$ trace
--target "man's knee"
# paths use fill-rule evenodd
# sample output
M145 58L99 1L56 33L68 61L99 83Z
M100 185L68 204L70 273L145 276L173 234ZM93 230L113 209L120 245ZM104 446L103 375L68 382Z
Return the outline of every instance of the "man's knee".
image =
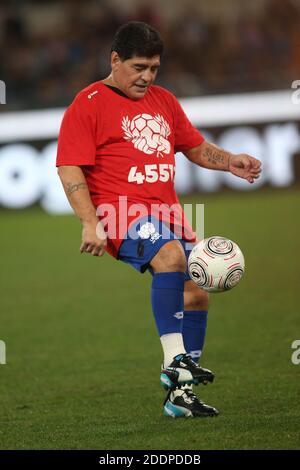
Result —
M150 264L154 272L186 272L187 265L185 253L180 242L176 240L171 240L173 241L168 242L161 247L159 251L151 261Z
M189 281L185 283L184 298L184 310L208 310L209 302L209 296L207 292L201 289L195 285L193 281Z

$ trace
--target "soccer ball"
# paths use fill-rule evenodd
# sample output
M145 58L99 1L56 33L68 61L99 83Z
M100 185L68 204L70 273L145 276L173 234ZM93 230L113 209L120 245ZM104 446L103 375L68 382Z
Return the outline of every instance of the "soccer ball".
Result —
M188 268L191 279L201 288L209 292L221 292L229 290L236 286L240 281L244 273L245 267L244 255L236 243L226 238L218 236L214 236L200 241L192 250L189 256L188 263Z

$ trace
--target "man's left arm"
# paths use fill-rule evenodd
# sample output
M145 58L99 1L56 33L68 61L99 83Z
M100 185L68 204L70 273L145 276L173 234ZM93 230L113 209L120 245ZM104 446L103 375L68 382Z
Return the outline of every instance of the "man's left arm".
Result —
M233 154L220 148L214 144L204 141L198 146L184 152L188 159L199 166L209 169L227 171L241 178L246 179L249 183L253 183L260 175L261 171L261 162L257 159L246 154Z

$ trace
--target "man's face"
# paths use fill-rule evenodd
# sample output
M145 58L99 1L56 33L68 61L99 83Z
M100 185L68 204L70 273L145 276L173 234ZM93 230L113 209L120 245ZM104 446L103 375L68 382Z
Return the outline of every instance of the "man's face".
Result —
M136 100L143 98L146 93L148 88L155 80L160 63L160 56L158 55L151 57L151 58L135 56L129 59L122 61L116 52L112 52L112 70L114 79L118 87L122 91L131 99Z

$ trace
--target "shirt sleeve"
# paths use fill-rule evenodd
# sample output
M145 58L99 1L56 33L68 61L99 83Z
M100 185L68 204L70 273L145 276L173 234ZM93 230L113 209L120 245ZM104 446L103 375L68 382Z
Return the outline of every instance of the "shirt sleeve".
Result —
M96 156L96 141L97 115L92 100L88 100L85 95L79 94L66 111L63 118L58 139L58 148L57 153L56 166L69 165L83 166L86 165L94 165Z
M182 108L180 104L174 96L175 116L175 136L174 149L175 153L180 151L183 152L191 149L201 144L204 140L204 138L198 129L192 125Z

